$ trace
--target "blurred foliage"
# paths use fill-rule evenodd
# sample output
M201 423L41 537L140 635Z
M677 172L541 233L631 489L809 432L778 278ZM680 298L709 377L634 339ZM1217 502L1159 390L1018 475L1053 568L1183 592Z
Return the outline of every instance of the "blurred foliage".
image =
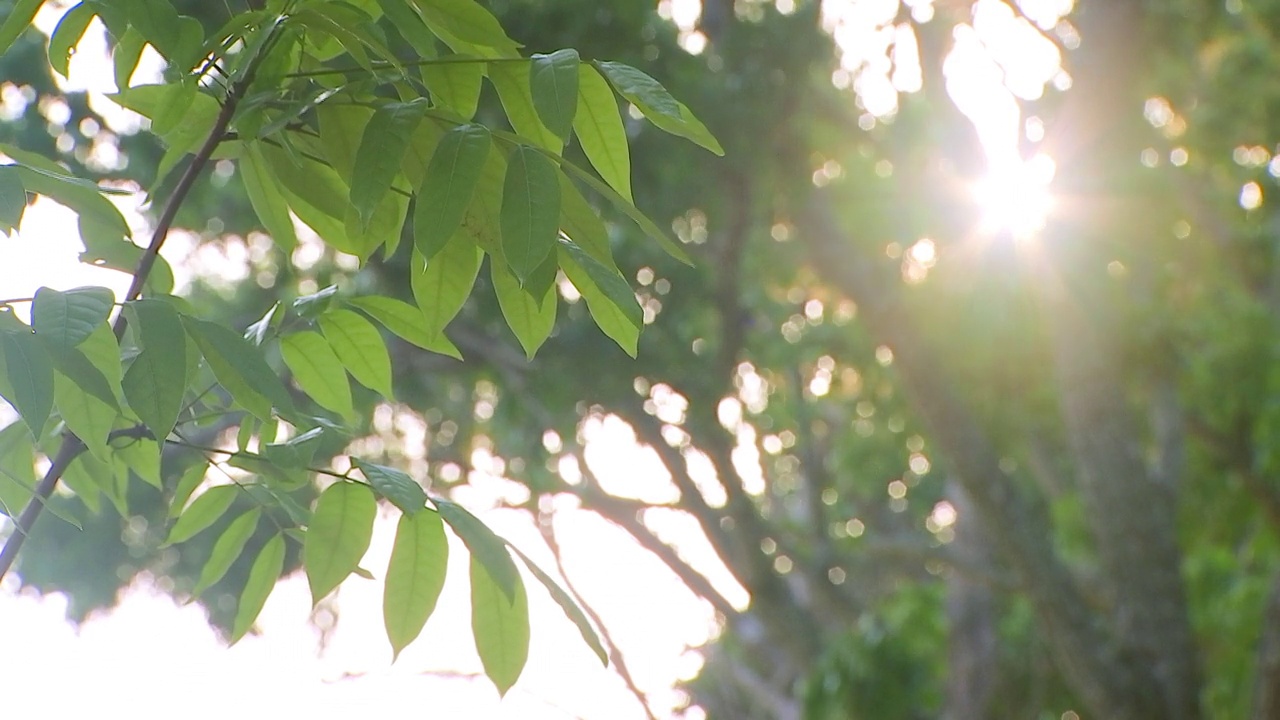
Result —
M529 364L502 322L486 273L449 333L468 359L463 364L395 346L397 407L379 412L371 393L357 398L365 418L384 412L371 443L390 460L427 474L437 491L464 484L476 448L502 459L505 476L529 488L523 507L536 516L542 495L568 493L629 529L643 522L593 497L590 479L571 485L554 470L578 450L584 419L614 414L632 424L643 444L706 453L731 484L735 448L766 480L747 507L707 503L709 534L760 531L774 549L721 555L753 595L750 609L722 617L723 629L690 693L715 718L776 717L778 709L752 700L743 673L790 709L814 718L917 718L945 716L949 667L947 595L969 565L950 556L951 536L929 520L947 492L948 463L906 401L895 363L857 305L821 276L795 223L812 196L815 169L833 162L841 179L831 187L850 258L897 286L907 269L902 252L926 236L937 244L938 264L899 293L898 321L946 360L947 377L1000 454L1000 467L1049 511L1049 540L1080 580L1092 612L1107 612L1095 539L1079 495L1041 301L1042 268L1012 241L973 242L977 210L962 189L984 171L968 121L949 105L939 67L926 65L923 91L900 95L897 116L862 131L856 95L831 85L839 53L818 22L819 3L720 2L703 4L703 26L711 44L698 56L680 49L679 30L649 3L500 0L490 5L530 52L576 46L584 58L605 57L643 67L689 104L726 147L726 158L681 148L649 125L629 125L637 206L674 229L699 260L691 269L655 252L623 223L611 225L614 252L652 317L633 362L586 320L584 303L565 300L551 340ZM1142 25L1154 54L1142 79L1148 125L1135 131L1156 160L1149 169L1131 155L1108 159L1145 200L1151 234L1103 244L1086 241L1052 249L1050 262L1088 267L1088 311L1106 319L1120 349L1124 401L1146 413L1171 391L1182 429L1179 528L1192 627L1202 655L1204 718L1248 717L1265 606L1280 564L1280 362L1280 227L1273 202L1280 151L1280 0L1177 0L1143 4ZM178 595L192 585L204 547L158 551L163 505L140 495L124 519L107 510L78 529L50 521L40 527L21 568L25 584L70 593L75 616L112 604L116 592L142 570L163 578ZM332 283L409 298L405 253L355 272L331 254L302 266L249 236L253 216L240 192L203 180L191 217L217 216L219 228L197 228L206 243L247 243L254 249L249 281L232 285L211 277L191 288L192 302L243 327L262 315L272 301ZM1056 718L1084 702L1057 666L1031 603L991 557L980 560L995 630L990 718ZM33 32L0 71L5 82L57 97ZM115 138L129 165L110 173L76 164L74 152L59 155L79 171L146 183L160 153L143 134ZM0 140L57 153L38 99L0 129ZM969 20L966 3L938 3L934 19L914 26L923 42L949 44L949 26ZM401 413L424 421L426 448L406 448L390 417ZM1022 111L1050 122L1072 93L1049 90ZM1065 197L1058 212L1079 217L1108 208L1110 197ZM1156 463L1159 427L1144 414L1139 437L1145 460ZM657 419L659 387L687 400L686 410ZM81 94L66 96L72 130L93 114ZM730 436L716 413L735 397L744 419ZM194 3L186 10L216 25L221 3ZM1258 183L1259 206L1240 207L1247 183ZM1091 52L1087 36L1065 67ZM216 591L203 599L220 625ZM481 113L494 117L496 98L485 96Z

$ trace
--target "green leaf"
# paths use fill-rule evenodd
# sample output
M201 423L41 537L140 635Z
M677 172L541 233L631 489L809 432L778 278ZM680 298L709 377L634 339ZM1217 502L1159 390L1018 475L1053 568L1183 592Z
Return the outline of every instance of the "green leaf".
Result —
M251 568L246 585L240 597L230 640L233 645L251 628L277 581L283 568L285 553L285 542L283 534L275 534L263 547Z
M137 67L146 44L146 40L139 31L131 27L119 37L112 51L112 63L115 83L118 88L124 89L129 86L129 82Z
M560 185L555 165L543 155L527 146L521 145L511 152L504 182L500 219L503 253L511 270L523 284L550 254L558 234L560 211Z
M158 440L164 441L173 429L182 408L187 382L187 337L178 314L170 304L163 300L133 300L126 306L129 319L142 350L125 373L122 385L125 397L132 409Z
M35 471L35 443L21 423L11 423L0 429L0 513L12 517L18 515L32 498L37 478Z
M320 104L315 112L319 130L319 147L323 156L346 184L350 185L359 148L364 132L375 112L373 108L362 105L356 105L334 102ZM341 217L342 213L338 211L337 216Z
M40 438L44 427L52 408L54 396L54 381L52 364L44 347L33 333L2 331L0 335L0 346L2 346L9 394L5 397L19 414L30 429L34 438Z
M221 485L209 489L194 500L178 517L177 521L171 529L164 544L171 545L186 541L218 520L228 509L235 499L239 488L234 485Z
M492 577L486 566L473 557L470 564L472 618L472 628L477 650L486 674L496 685L500 695L504 695L517 681L527 660L529 647L530 633L527 599L522 581L516 575L514 595L506 594Z
M488 571L508 600L515 600L519 576L515 565L507 550L505 541L494 533L491 529L463 507L448 500L433 498L432 502L436 505L442 518L466 545L474 559L479 561Z
M327 164L303 157L295 161L281 148L268 145L261 148L264 157L270 166L292 211L334 249L364 258L373 250L362 246L347 233L343 220L345 212L349 205L349 189L336 170Z
M198 94L198 87L194 82L184 79L184 81L169 84L164 94L163 99L157 107L151 125L151 131L162 138L177 127L179 123L183 120Z
M283 360L298 384L317 404L348 419L355 417L350 388L344 367L328 342L320 334L310 331L303 331L284 336L280 341L280 348Z
M54 369L66 377L82 390L113 409L119 409L115 387L108 381L105 374L78 348L69 348L54 346L44 343L50 361ZM112 358L118 365L119 357Z
M184 316L182 322L188 333L197 343L216 378L240 405L265 422L269 422L275 417L272 406L286 412L292 412L292 401L279 378L266 362L261 350L230 329L214 323Z
M602 264L573 243L562 239L558 245L560 265L569 279L586 300L591 315L603 332L611 338L631 356L636 358L639 333L643 325L643 311L636 299L634 292L621 273Z
M428 115L419 124L412 136L401 162L401 168L409 187L416 191L422 184L429 163L441 138L445 132L435 118Z
M9 234L18 228L25 212L27 195L21 176L16 167L11 165L2 165L0 169L0 233Z
M376 327L362 316L350 310L332 309L318 317L318 323L325 337L341 362L357 381L389 399L393 397L391 383L392 379L391 362L383 339Z
M43 0L17 0L3 22L0 26L0 53L6 52L13 43L31 23Z
M181 514L184 506L192 493L204 480L209 468L208 462L201 460L183 471L175 487L168 512L168 517L175 518Z
M592 165L606 182L627 200L633 202L630 177L630 163L627 136L614 94L608 83L592 65L580 65L578 103L573 126L583 150Z
M385 578L383 610L385 628L395 657L418 636L434 609L445 582L448 553L448 545L439 513L428 510L411 515L401 515Z
M315 605L343 581L356 567L367 550L372 536L373 522L377 513L376 499L368 487L355 483L339 481L328 488L317 499L304 542L303 563Z
M660 83L640 70L625 64L614 62L594 62L595 67L603 73L622 96L637 106L648 116L652 113L665 115L678 122L683 121L678 103Z
M190 100L190 104L181 115L181 122L173 123L171 129L159 136L169 148L180 154L195 152L207 137L216 120L221 108L217 100L205 92L197 92ZM166 112L172 112L173 97L170 85L153 84L136 86L108 96L115 102L148 118L154 122ZM158 170L158 176L163 176L164 170Z
M473 45L491 49L499 55L510 56L516 53L520 45L509 38L494 15L474 0L413 0L429 27L447 43L454 39ZM456 52L465 52L466 48L453 47Z
M425 509L426 495L422 488L412 477L397 469L363 461L353 457L352 462L364 475L376 492L389 500L408 515L414 515Z
M54 400L59 413L69 429L84 443L86 447L97 459L105 461L109 458L108 437L118 415L116 408L82 389L80 385L63 373L56 372L54 378Z
M261 509L255 507L233 520L215 543L210 556L203 566L200 576L192 592L192 598L197 597L223 577L240 554L258 526L262 513Z
M479 249L461 233L454 236L438 254L429 262L424 261L421 255L415 252L411 261L411 289L425 321L428 334L439 337L445 327L457 314L470 294L482 262L483 255Z
M548 337L555 324L556 306L554 282L548 286L544 295L536 299L522 289L517 279L497 263L490 262L490 271L501 310L508 324L525 350L528 358L532 359L537 350Z
M544 125L535 106L530 83L530 63L501 62L489 64L488 76L498 93L502 105L513 128L522 138L543 148L558 153L564 147L564 141Z
M561 212L560 221L562 233L573 241L591 256L610 268L615 268L608 230L594 208L588 202L570 179L562 173L560 177L561 199Z
M36 291L32 307L32 326L44 342L60 347L73 348L78 345L100 324L106 320L113 306L114 294L110 289L103 287L84 287L62 292L43 286Z
M461 360L461 354L451 341L441 333L430 334L421 309L397 299L381 296L365 296L348 300L349 304L365 312L391 332L408 342L424 349L446 355Z
M484 62L453 62L426 65L422 67L423 78L433 98L438 104L454 111L463 118L470 119L474 117L477 110L485 68Z
M413 223L415 247L428 260L434 257L457 231L460 226L484 166L491 144L489 131L480 124L467 124L456 127L443 135L432 156L422 183L417 192Z
M693 114L683 103L677 103L681 114L680 120L676 120L664 114L646 112L646 117L657 127L671 134L688 139L719 156L724 156L724 150L716 139L710 132Z
M289 253L298 243L286 199L277 186L277 182L257 143L246 143L239 165L240 174L252 207L268 233L279 248Z
M425 58L436 57L435 38L415 10L404 0L377 0L378 6L391 22L392 26L409 44L420 57Z
M573 175L602 195L632 219L642 231L660 244L667 253L684 264L693 266L692 260L680 245L673 240L642 212L605 183L573 163L565 162L561 167L568 173Z
M379 108L365 127L352 170L350 201L358 213L362 231L367 230L377 208L400 171L401 159L409 145L410 137L426 110L425 102L412 101L407 103L389 103Z
M159 443L149 438L134 438L126 440L125 444L114 447L114 458L119 462L124 464L126 468L141 479L159 490L163 489L161 469L161 453Z
M564 141L568 141L578 105L579 81L579 55L575 49L562 49L549 54L536 54L531 57L530 84L533 104L544 125Z
M90 22L99 12L92 3L82 2L73 7L64 14L50 36L48 55L51 67L64 77L69 75L69 60Z
M507 546L519 556L526 566L549 592L565 614L577 627L584 640L604 665L608 665L608 655L598 634L579 605L558 583L539 567L526 555L509 542Z

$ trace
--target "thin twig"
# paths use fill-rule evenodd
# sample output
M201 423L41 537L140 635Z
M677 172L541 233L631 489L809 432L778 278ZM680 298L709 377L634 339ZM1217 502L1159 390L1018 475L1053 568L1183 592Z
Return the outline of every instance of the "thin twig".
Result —
M657 720L648 702L647 696L638 686L630 672L619 648L601 617L584 599L569 576L564 565L560 547L552 521L548 518L547 522L538 522L539 529L553 556L557 570L564 582L566 591L571 594L577 603L590 618L607 645L609 660L627 688L639 702L649 720Z
M148 246L134 270L133 279L124 299L125 303L139 297L179 210L197 179L222 141L240 100L253 80L257 68L269 49L264 47L263 51L250 61L243 76L233 85L207 137L184 172L160 215ZM63 433L62 444L49 468L17 521L16 530L0 549L0 581L5 577L16 559L18 553L60 480L70 465L86 447L82 440L68 430ZM123 337L127 321L124 313L118 313L113 324L113 332L118 341Z

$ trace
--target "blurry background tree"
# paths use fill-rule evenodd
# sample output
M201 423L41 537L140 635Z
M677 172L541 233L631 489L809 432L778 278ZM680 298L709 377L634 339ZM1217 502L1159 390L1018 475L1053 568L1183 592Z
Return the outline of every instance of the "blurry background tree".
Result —
M716 610L724 625L690 694L712 718L1005 718L1082 716L1113 719L1280 718L1280 417L1277 330L1280 290L1276 215L1266 200L1279 172L1279 2L1272 0L949 1L666 0L650 4L505 0L490 6L531 52L565 47L642 66L699 111L727 154L655 151L660 133L638 122L632 129L635 200L676 232L698 262L690 270L644 247L621 223L612 229L620 267L631 268L648 324L635 362L583 320L584 305L567 289L556 331L535 361L527 363L503 325L491 292L477 291L448 332L467 359L461 364L401 347L395 355L399 404L381 412L420 420L426 448L404 448L392 422L378 424L386 456L430 477L438 492L463 485L474 459L528 488L518 502L554 541L554 508L580 503L630 533ZM30 586L70 592L76 615L109 603L140 570L169 577L179 595L194 584L193 568L108 513L82 531L47 523L32 541L20 575ZM129 163L85 172L149 182L159 152L145 138L86 132L84 96L60 94L41 57L43 38L31 33L4 67L7 118L0 133L73 162L92 143L114 143ZM211 279L197 290L199 302L244 326L276 297L339 281L405 295L406 269L398 257L352 275L340 258L256 249L241 284ZM586 438L606 420L623 422L659 458L671 481L643 492L600 481L608 461L588 457ZM696 521L747 597L712 582L653 529L674 512ZM243 247L254 217L234 186L209 180L197 201L220 222L195 229L207 244ZM216 14L215 4L189 2L182 12ZM140 497L131 513L164 512Z

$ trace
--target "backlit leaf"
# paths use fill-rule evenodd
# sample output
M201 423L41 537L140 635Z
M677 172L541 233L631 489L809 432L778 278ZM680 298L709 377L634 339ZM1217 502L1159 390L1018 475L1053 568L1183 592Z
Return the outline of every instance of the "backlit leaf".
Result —
M572 49L562 49L549 54L536 54L531 57L530 82L533 104L544 125L567 143L578 104L579 82L579 57L577 51Z
M346 418L353 418L354 412L350 388L344 367L338 357L324 337L312 331L300 331L283 337L280 341L280 349L283 360L292 373L295 380L305 393L321 406Z
M317 603L326 596L354 570L368 548L377 509L375 497L368 487L355 483L340 481L327 488L318 498L306 533L303 552L303 564L312 594L313 604Z
M364 129L352 172L350 201L358 213L362 230L367 230L375 211L400 170L401 159L409 143L410 137L426 110L425 102L391 103L378 108Z
M716 139L705 126L693 114L683 103L677 102L681 116L678 121L665 114L659 113L646 113L646 117L657 127L671 134L688 139L719 156L724 156L724 150Z
M414 216L414 239L417 250L429 261L448 242L460 226L489 153L491 141L487 129L477 124L465 124L446 132L440 140L432 156L422 183L417 192Z
M524 139L548 150L559 153L564 145L564 140L551 131L543 122L535 106L530 83L530 62L500 62L489 64L488 76L498 93L503 108L514 130Z
M445 327L457 314L470 294L482 262L483 256L479 249L462 234L454 236L431 261L425 263L420 254L415 252L411 261L411 285L413 294L425 320L427 332L433 336L440 335Z
M573 163L565 162L561 167L566 173L571 174L602 195L634 221L638 227L650 237L658 242L668 254L686 265L693 265L692 260L682 247L673 240L650 219L608 185Z
M188 507L183 510L165 540L165 545L177 544L191 538L217 521L231 505L239 491L236 485L221 485L209 489L194 500Z
M235 332L216 323L183 316L182 321L189 334L196 342L217 379L239 404L263 421L273 421L272 405L285 412L292 412L292 402L280 379L267 363L260 349Z
M421 486L411 477L402 471L392 468L352 458L352 462L364 475L376 492L389 500L408 515L414 515L425 509L426 495Z
M491 576L486 566L473 557L470 564L472 618L472 628L477 650L486 674L496 685L500 695L504 695L517 681L527 660L529 647L530 633L527 599L522 581L516 576L514 595L509 597Z
M407 0L377 0L378 6L391 22L392 26L410 45L419 56L425 58L430 58L436 56L435 39L416 11L410 7Z
M422 310L405 302L385 296L366 296L351 299L347 302L366 313L390 331L404 340L424 349L453 357L457 359L462 359L458 350L443 333L430 334Z
M608 230L596 211L569 178L562 173L560 177L561 197L561 213L560 220L562 232L586 252L610 268L617 267L613 259Z
M185 469L179 478L173 492L168 513L169 518L175 518L180 515L189 497L204 479L208 471L208 462L202 460Z
M429 26L447 42L455 38L468 44L492 49L495 55L514 55L520 45L509 38L494 15L474 0L413 0ZM465 51L455 47L456 53Z
M490 263L490 271L497 297L504 317L529 357L533 357L537 350L548 337L554 325L556 313L556 303L554 283L547 287L543 297L535 299L521 287L515 276L497 263Z
M616 99L608 83L592 65L586 64L580 66L578 104L573 121L573 127L584 152L592 165L605 181L627 200L632 201L629 152L627 137Z
M258 526L262 513L261 509L256 507L244 513L231 522L214 545L210 556L203 566L200 576L191 593L194 598L223 577L243 551L244 547Z
M278 247L288 253L298 244L287 201L278 188L277 181L256 143L247 143L238 166L239 172L251 204L263 225Z
M504 185L500 219L503 253L512 272L523 283L552 251L559 228L560 206L560 185L555 165L541 153L522 145L513 150L509 157Z
M608 79L622 96L637 106L647 115L654 113L665 115L678 122L683 121L678 103L660 83L640 70L625 64L616 62L597 62L593 63Z
M467 546L473 558L485 568L509 601L515 598L519 581L518 571L506 548L505 541L499 537L487 526L463 507L447 500L432 499L442 518Z
M286 546L283 534L276 534L263 547L251 568L246 585L240 597L231 635L231 644L237 642L252 626L275 585L283 567Z
M526 555L513 545L508 544L551 595L553 599L561 608L564 613L577 627L584 640L604 665L608 663L608 655L598 634L579 605L558 583L539 567Z
M471 119L475 115L480 95L485 67L484 63L478 62L454 62L426 65L422 67L423 78L432 96L439 104L452 110L464 119Z
M340 361L357 381L387 398L392 398L392 375L390 359L383 338L375 326L363 317L353 311L341 309L332 309L319 316L318 323L322 332Z
M569 279L587 302L589 311L599 327L632 357L636 357L639 332L643 326L643 311L636 299L634 292L621 273L600 263L572 242L562 239L558 246L560 265Z
M428 510L411 515L402 515L399 521L385 580L383 610L385 628L395 656L418 636L434 609L445 581L448 553L448 545L439 513Z
M169 303L159 300L135 300L127 305L128 317L142 348L124 376L123 389L128 404L158 440L164 440L172 430L181 411L187 383L186 334L178 314Z
M82 389L76 382L61 372L56 372L54 378L54 399L59 414L70 430L83 441L88 451L100 460L107 460L109 453L107 443L109 434L113 427L118 412L116 408Z

